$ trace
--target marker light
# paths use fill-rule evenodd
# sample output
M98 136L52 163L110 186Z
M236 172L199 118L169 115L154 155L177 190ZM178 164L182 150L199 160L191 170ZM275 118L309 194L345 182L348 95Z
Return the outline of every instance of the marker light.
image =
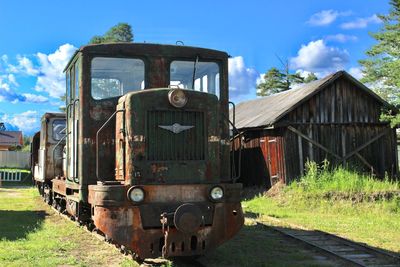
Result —
M177 108L181 108L185 106L188 100L183 90L179 89L173 89L168 93L168 97L170 104Z
M128 190L128 195L129 199L136 203L140 202L144 200L144 190L139 187L133 187Z
M219 200L223 198L224 193L222 188L218 186L215 187L211 189L213 190L210 191L210 195L211 199L215 200Z

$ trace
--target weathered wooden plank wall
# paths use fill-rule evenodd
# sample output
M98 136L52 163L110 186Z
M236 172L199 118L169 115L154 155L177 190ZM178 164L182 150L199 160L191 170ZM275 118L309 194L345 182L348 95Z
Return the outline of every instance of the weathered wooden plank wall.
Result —
M381 177L387 174L394 177L398 172L396 137L395 130L390 128L388 124L380 121L380 116L384 104L346 77L342 76L326 87L322 89L309 99L304 99L300 105L290 111L275 124L272 130L258 129L250 129L244 132L244 150L254 151L261 148L263 157L268 168L268 158L271 154L259 140L268 141L271 137L282 136L276 155L284 160L284 165L280 174L288 183L304 173L305 163L309 160L320 163L326 159L334 166L341 164L355 169L373 173ZM266 179L254 172L257 164L262 164L259 153L256 159L247 159L256 155L244 153L246 160L242 164L243 180L250 179L253 183L255 179ZM238 150L240 140L236 139L233 150Z
M385 172L392 176L396 173L397 168L396 163L396 142L394 131L384 126L366 126L351 125L347 126L333 125L307 125L303 126L297 126L297 130L301 132L330 150L338 156L343 157L365 144L373 138L386 131L385 135L358 152L374 169L375 174L379 176L384 176ZM342 163L356 169L366 171L371 171L371 168L355 155L352 156L344 162L331 154L313 145L303 138L299 139L297 134L287 130L285 134L285 152L287 177L291 177L290 180L301 175L306 161L308 160L317 162L321 162L326 159L334 166Z
M310 142L289 130L285 130L285 148L287 176L290 180L303 174L304 163L308 160L321 162L326 158L334 165L343 163L355 168L370 171L372 166L377 176L382 176L386 173L393 175L397 173L395 133L387 124L381 122L379 118L382 111L382 104L370 95L366 94L364 90L356 86L350 81L346 79L339 79L323 90L286 115L279 123L284 127L290 125L308 137L330 150L333 153L328 153ZM334 154L340 157L344 157L383 132L386 134L361 150L345 161L340 160Z

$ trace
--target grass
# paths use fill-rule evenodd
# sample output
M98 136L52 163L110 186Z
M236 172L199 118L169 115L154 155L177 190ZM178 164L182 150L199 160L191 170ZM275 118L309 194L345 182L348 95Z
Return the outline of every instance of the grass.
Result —
M364 175L341 167L337 167L331 170L328 162L326 160L320 167L314 162L306 162L306 168L307 170L305 176L298 182L293 182L289 188L293 192L310 195L311 194L318 195L330 192L354 194L355 193L368 193L385 192L400 191L400 183L392 181L386 176L383 180L379 180L369 175Z
M73 223L60 216L42 202L35 189L31 188L0 188L0 266L139 266L136 262L126 258L112 247L89 234ZM327 261L316 257L315 253L291 242L272 230L261 228L248 219L243 229L231 240L198 260L206 266L308 266L333 266ZM180 261L172 261L167 266L177 267L194 266Z
M28 186L32 186L33 182L32 181L32 176L30 170L17 168L0 168L0 172L21 172L21 181L4 181L0 182L0 185L5 186L22 186L20 185Z
M100 266L104 265L111 266L138 266L138 264L123 257L119 252L87 233L82 229L65 219L59 216L41 201L36 191L32 188L0 188L0 266Z
M216 250L197 260L205 266L211 267L228 266L248 267L259 266L277 266L294 267L333 266L328 262L315 258L313 252L295 244L289 239L285 239L278 233L270 229L266 229L256 225L252 221L247 220L242 230L230 241L224 244ZM194 266L189 264L182 264L172 263L171 266L179 267Z
M13 172L19 172L26 173L30 173L30 170L27 169L13 168L0 167L0 171Z
M382 181L341 168L331 170L326 166L319 167L314 163L309 163L306 175L299 181L292 184L273 196L261 196L242 202L246 211L258 214L265 220L276 223L271 217L277 218L284 224L295 224L332 233L376 247L399 253L400 249L400 183L386 179Z

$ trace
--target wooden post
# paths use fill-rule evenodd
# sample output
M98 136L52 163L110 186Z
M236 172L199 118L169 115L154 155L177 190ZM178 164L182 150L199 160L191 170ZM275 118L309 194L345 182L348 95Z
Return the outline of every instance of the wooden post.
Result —
M298 142L299 156L299 160L300 174L303 175L304 175L304 170L303 153L302 144L302 140L301 136L298 136Z
M343 160L342 163L345 168L346 160L345 158L346 154L346 144L345 127L343 126L341 126L341 140L342 152L342 156Z

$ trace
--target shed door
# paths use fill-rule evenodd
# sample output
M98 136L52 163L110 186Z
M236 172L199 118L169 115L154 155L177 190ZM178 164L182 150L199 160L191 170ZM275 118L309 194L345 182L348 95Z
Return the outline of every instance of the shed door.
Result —
M271 183L272 185L278 182L279 181L278 162L278 153L277 138L275 137L272 137L268 138L268 151L269 149L268 158L268 167L270 171L270 175Z
M267 137L261 138L261 146L264 156L269 172L271 182L271 186L275 184L280 180L284 183L284 171L282 153L282 137Z

